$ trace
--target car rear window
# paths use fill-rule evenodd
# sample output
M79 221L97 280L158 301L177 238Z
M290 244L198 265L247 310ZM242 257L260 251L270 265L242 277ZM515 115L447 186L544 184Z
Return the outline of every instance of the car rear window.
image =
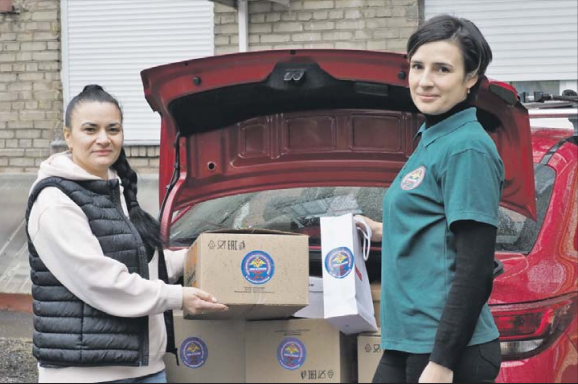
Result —
M549 206L554 186L556 174L553 169L545 165L539 164L534 166L535 176L535 181L537 204L537 222L522 215L502 207L500 208L499 225L496 248L496 252L509 252L530 253L536 242Z
M308 187L257 192L226 197L204 202L196 205L182 216L171 228L171 246L189 246L202 232L220 229L267 229L309 234L312 245L320 244L319 233L319 218L325 216L336 216L348 213L363 214L375 220L381 220L382 200L386 190L382 188L350 187Z
M348 213L361 214L377 221L382 221L382 203L386 188L352 187L309 187L256 192L231 196L203 202L185 211L175 213L175 222L171 228L171 247L190 246L202 232L220 229L267 229L306 234L310 236L311 245L320 245L319 218L325 216L336 216ZM555 174L552 169L538 164L535 169L539 220L536 222L501 206L499 214L499 226L496 251L511 251L529 253L534 246L546 212L552 192Z

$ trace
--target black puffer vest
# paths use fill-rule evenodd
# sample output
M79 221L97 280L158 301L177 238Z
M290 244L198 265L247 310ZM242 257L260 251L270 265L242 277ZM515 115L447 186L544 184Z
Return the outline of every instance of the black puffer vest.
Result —
M29 237L28 241L30 256L35 331L33 353L42 367L53 368L68 367L119 366L148 366L148 317L134 318L118 318L99 311L83 302L62 285L48 270L41 260ZM119 181L81 181L75 182L60 178L54 177L39 182L30 195L26 217L27 223L33 205L41 191L47 187L57 187L76 203L86 215L93 233L97 238L105 255L126 265L130 273L137 273L144 278L149 278L147 253L140 235L122 210Z

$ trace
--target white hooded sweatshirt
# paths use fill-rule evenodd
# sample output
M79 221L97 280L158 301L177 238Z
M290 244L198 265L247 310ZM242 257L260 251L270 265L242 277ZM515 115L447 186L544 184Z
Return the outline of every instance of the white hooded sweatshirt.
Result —
M124 264L105 256L96 237L92 233L86 215L73 201L57 188L49 187L41 192L33 206L28 225L30 237L42 261L54 276L71 292L90 306L113 316L131 318L149 316L149 365L144 367L125 367L117 366L78 368L39 368L39 383L95 382L112 381L145 376L157 373L165 369L163 361L167 342L163 313L168 310L182 309L183 290L181 286L167 285L158 279L158 252L149 264L150 281L135 274L130 274ZM37 181L54 176L77 181L102 179L88 173L73 162L70 153L61 153L53 156L41 164ZM169 279L173 282L183 275L185 250L176 252L165 251ZM128 217L128 213L121 186L121 199L124 212ZM109 170L109 179L119 178L114 171Z

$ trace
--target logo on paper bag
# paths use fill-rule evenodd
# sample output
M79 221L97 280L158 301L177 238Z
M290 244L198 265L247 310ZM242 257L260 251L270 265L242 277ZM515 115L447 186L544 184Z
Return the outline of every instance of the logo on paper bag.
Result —
M423 181L425 177L426 172L426 168L423 166L411 172L402 179L401 184L401 188L404 190L412 190L418 187Z
M293 338L288 338L282 341L278 349L277 357L280 364L284 369L289 370L295 370L301 368L305 362L307 353L305 346L299 339Z
M246 255L242 263L242 269L245 279L251 283L257 285L265 284L271 280L275 271L275 265L273 260L267 253L260 251L253 251Z
M188 367L193 369L197 369L203 366L207 360L208 356L208 349L205 343L201 339L192 337L185 340L182 344L180 348L180 353L181 361Z
M333 250L328 254L325 260L325 266L326 270L329 274L335 278L342 279L348 276L354 267L354 256L351 250L345 247L341 247Z

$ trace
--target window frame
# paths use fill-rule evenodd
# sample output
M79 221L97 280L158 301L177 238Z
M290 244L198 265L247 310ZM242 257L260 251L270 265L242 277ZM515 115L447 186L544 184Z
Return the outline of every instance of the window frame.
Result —
M14 4L13 6L14 1L12 0L0 0L0 13L13 13L14 11Z

